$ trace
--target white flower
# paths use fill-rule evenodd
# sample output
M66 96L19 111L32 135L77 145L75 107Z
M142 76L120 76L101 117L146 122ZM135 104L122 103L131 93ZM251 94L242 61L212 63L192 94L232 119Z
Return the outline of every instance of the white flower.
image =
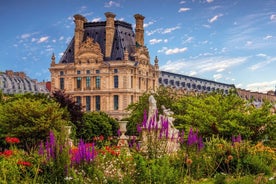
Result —
M67 180L69 180L67 181L74 179L72 177L68 177L68 176L63 179Z

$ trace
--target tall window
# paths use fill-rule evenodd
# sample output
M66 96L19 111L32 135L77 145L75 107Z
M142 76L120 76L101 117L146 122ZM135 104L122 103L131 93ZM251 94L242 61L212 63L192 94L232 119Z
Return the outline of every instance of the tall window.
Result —
M86 88L90 88L91 86L91 78L90 77L86 77Z
M77 89L81 89L81 77L77 77Z
M76 96L76 103L79 105L81 105L81 96Z
M96 111L100 111L101 109L100 104L101 104L100 100L101 102L100 97L101 96L95 96L95 103L96 101L95 106Z
M100 76L96 76L96 88L99 89L100 89Z
M90 111L91 109L91 97L90 96L86 96L86 111Z
M119 108L119 96L118 95L114 95L114 110L118 110Z
M141 89L141 77L139 77L139 89Z
M63 90L64 90L64 78L60 78L60 89Z
M131 76L131 82L130 80L131 85L130 85L132 89L133 87L133 76Z
M135 96L131 95L131 103L135 102L134 101L134 97Z
M114 77L114 88L118 88L119 84L118 77L116 74Z

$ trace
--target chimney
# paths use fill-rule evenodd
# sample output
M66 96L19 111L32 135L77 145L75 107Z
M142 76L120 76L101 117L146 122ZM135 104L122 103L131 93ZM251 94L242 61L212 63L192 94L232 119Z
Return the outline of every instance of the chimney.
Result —
M136 45L140 46L144 46L144 32L143 21L145 17L139 14L135 14L134 16L136 21L135 35L135 39Z
M84 32L84 23L87 21L86 18L79 14L75 14L77 15L74 15L75 28L74 47L74 58L76 63L77 52L78 53L80 46L83 40Z
M111 56L112 47L114 38L115 30L114 19L116 15L110 12L106 12L105 14L106 18L106 26L105 28L106 32L105 49L105 56L106 58L110 58Z

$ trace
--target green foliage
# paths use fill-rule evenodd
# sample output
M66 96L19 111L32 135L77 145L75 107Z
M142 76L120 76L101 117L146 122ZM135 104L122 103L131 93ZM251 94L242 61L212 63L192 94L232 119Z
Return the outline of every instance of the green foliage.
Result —
M0 131L0 135L2 139L7 136L17 137L21 140L20 146L24 148L29 150L33 147L37 145L40 141L45 139L49 133L49 130L52 129L60 130L61 126L68 124L68 115L66 110L60 108L59 104L55 102L39 96L27 94L28 95L17 95L6 100L0 107L0 123L1 127Z
M114 119L108 116L106 113L102 112L98 112L94 111L96 112L91 112L83 114L82 122L78 122L77 127L77 131L76 131L78 139L79 138L81 138L85 141L92 141L92 138L101 135L107 138L107 137L115 135L117 135L117 131L119 127L118 122Z
M135 159L136 167L135 179L136 183L168 183L172 184L175 183L179 183L179 170L174 167L173 166L170 161L170 158L166 155L159 158L153 159L145 159L147 158L140 156L142 155L137 155L133 158Z

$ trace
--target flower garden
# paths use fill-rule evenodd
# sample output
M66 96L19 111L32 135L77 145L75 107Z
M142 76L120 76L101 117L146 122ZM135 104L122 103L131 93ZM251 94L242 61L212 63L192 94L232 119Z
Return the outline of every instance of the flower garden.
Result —
M171 153L167 153L159 149L157 151L155 147L149 146L146 152L141 150L139 138L133 136L128 141L129 145L126 147L120 147L116 145L118 137L110 137L106 138L102 136L95 137L91 143L86 143L82 140L75 146L68 145L68 135L61 133L57 135L51 130L46 142L41 142L37 148L28 152L16 147L20 140L15 137L6 137L5 142L10 146L0 154L0 163L1 167L0 172L1 183L261 183L275 183L276 158L275 149L265 146L260 142L254 145L247 141L242 140L241 135L233 136L231 141L215 136L203 142L196 129L190 128L189 132L181 132L177 138L180 148L177 152ZM158 139L148 139L147 144L152 145L156 144L161 141L172 139L172 137L160 137L160 134L156 135ZM153 126L144 130L150 132L155 131L157 127ZM156 154L151 154L155 151Z
M133 105L134 109L129 119L124 121L128 121L127 132L118 126L118 122L112 120L102 113L84 114L82 120L75 118L82 113L76 113L76 106L69 99L61 100L67 104L66 109L48 97L28 95L15 96L0 100L0 184L59 183L86 184L95 183L123 183L127 184L136 183L146 184L150 183L163 184L185 183L190 184L221 184L225 183L236 184L271 184L276 183L275 115L269 114L270 104L265 105L259 109L249 106L234 95L225 96L218 94L203 96L186 96L176 100L161 92L156 96L158 104L163 104L173 109L176 128L172 128L168 119L159 117L157 110L154 119L149 119L146 111L148 103L149 94L141 97L141 101ZM72 132L67 128L72 126ZM70 120L68 112L71 112Z

